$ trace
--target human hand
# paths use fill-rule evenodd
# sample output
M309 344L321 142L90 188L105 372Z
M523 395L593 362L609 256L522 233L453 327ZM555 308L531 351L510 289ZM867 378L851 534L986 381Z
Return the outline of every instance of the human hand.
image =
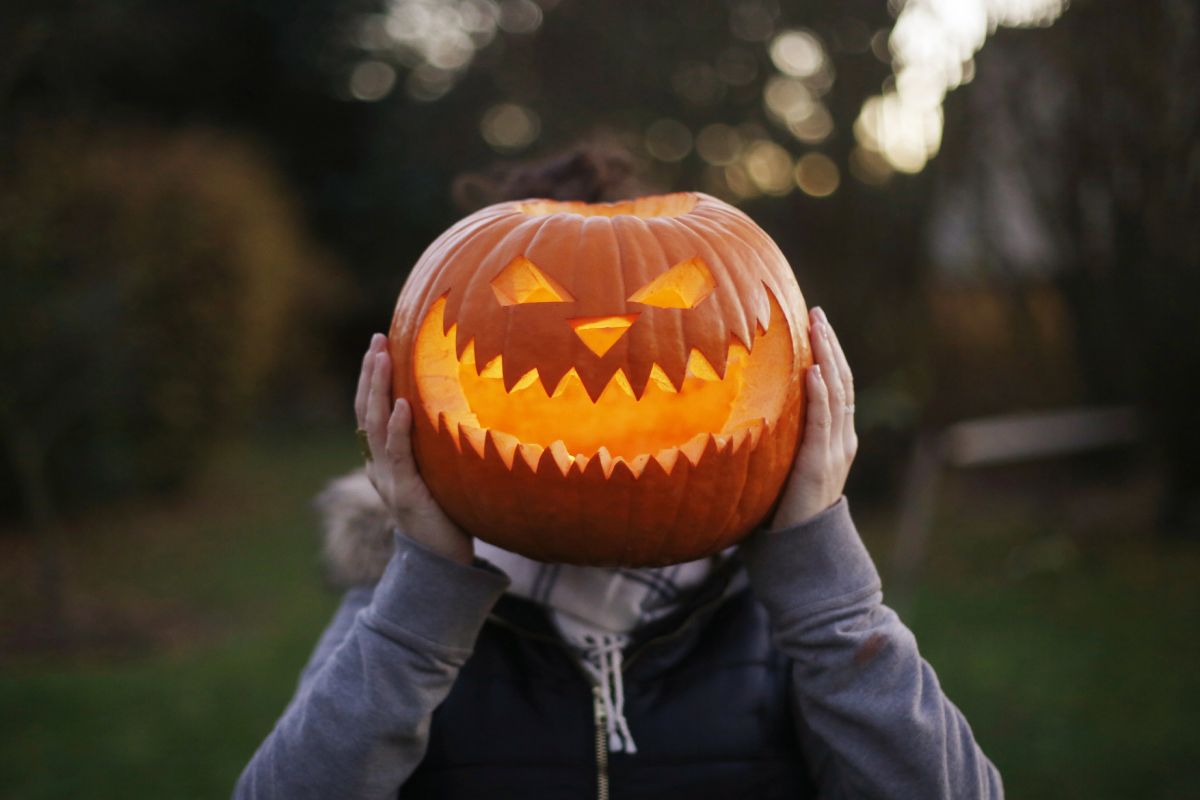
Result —
M447 557L465 564L471 563L474 554L472 538L454 524L436 502L418 473L412 453L411 433L412 410L408 401L402 398L391 402L391 363L385 335L376 333L363 359L354 405L359 428L364 431L369 453L366 463L366 473L400 530L408 537Z
M854 390L852 374L839 342L822 309L816 308L810 312L810 330L815 362L806 372L807 409L803 435L777 510L768 530L777 530L802 523L835 503L842 494L858 444L854 423Z

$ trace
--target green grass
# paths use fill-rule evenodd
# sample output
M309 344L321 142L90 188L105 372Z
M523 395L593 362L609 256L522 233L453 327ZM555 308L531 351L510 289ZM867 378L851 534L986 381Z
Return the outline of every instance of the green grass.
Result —
M307 441L270 443L257 449L235 449L221 459L200 486L183 501L115 511L73 532L67 560L74 616L103 620L120 613L153 629L157 643L142 655L76 655L69 658L27 658L0 669L0 798L207 798L228 796L239 772L290 696L298 673L337 600L323 585L318 568L316 522L309 501L324 480L354 463L354 445L344 437L316 437ZM33 593L15 591L9 580L9 599L32 601Z
M1200 798L1196 772L1200 751L1194 723L1200 708L1200 649L1195 638L1200 616L1200 547L1157 541L1117 504L1107 522L1073 530L1064 516L1007 498L955 502L953 495L945 501L932 542L936 555L907 615L927 659L934 665L948 695L963 709L985 751L1001 769L1010 798L1110 798Z
M324 480L355 462L354 443L340 433L231 449L186 499L115 509L71 525L67 555L72 617L90 624L138 626L147 634L139 645L71 655L5 657L0 668L0 797L18 800L41 798L207 798L228 796L238 773L290 697L297 674L337 600L320 582L311 498ZM1200 702L1196 629L1200 614L1200 547L1147 541L1136 526L1142 510L1114 507L1100 525L1072 523L1060 510L1067 502L1028 502L951 483L944 493L924 576L905 615L950 697L964 710L985 750L1002 769L1010 798L1200 798L1192 784L1200 752L1192 727ZM37 612L27 548L11 538L0 562L0 632ZM886 566L890 515L861 511L860 521L877 560Z

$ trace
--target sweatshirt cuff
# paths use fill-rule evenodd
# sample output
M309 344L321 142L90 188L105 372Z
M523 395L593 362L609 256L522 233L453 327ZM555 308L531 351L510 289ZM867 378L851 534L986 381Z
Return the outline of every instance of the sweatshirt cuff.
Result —
M398 630L446 647L470 650L492 608L509 585L507 576L486 566L466 565L446 558L398 532L394 536L395 552L377 586L368 613L372 623L386 633Z
M762 531L751 537L741 548L754 589L759 599L772 615L785 614L791 618L814 616L832 608L854 604L880 591L880 580L875 567L852 522L847 499L843 496L829 508L798 525L773 531Z

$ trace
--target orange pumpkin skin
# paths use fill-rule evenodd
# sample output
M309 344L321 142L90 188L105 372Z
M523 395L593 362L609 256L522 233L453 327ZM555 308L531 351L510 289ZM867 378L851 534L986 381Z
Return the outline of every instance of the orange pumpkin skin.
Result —
M735 208L703 193L680 193L605 205L533 200L499 203L465 218L439 237L416 263L399 297L389 335L395 394L412 402L414 451L421 474L441 507L466 531L497 546L543 561L610 566L657 566L700 558L734 544L765 519L790 471L803 412L803 374L812 363L805 301L786 258L761 228Z

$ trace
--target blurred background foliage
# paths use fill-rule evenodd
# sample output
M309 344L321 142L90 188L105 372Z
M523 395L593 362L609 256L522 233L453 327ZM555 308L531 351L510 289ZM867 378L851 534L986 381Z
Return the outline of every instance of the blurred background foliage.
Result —
M1164 682L1140 746L1079 709L1111 709L1147 691L1140 678L1195 664L1196 646L1166 631L1194 620L1195 545L1200 526L1200 429L1191 420L1200 355L1195 308L1200 268L1200 12L1191 0L706 0L630 4L551 0L123 0L108 2L10 0L0 7L0 439L0 649L15 665L1 697L0 792L22 797L63 796L80 787L53 770L53 754L96 743L82 720L58 730L40 710L62 691L80 708L126 718L143 738L116 741L84 776L135 763L147 781L167 762L153 742L238 728L182 797L220 794L282 705L302 655L330 606L311 578L315 547L287 531L305 526L304 498L355 458L343 443L354 374L367 336L385 326L403 279L423 248L461 213L450 192L454 177L596 141L628 150L648 190L702 189L742 206L781 244L810 302L826 307L855 365L864 446L852 481L882 563L914 440L969 417L1096 405L1135 407L1145 436L1138 447L1036 467L1004 467L951 481L933 523L934 554L913 601L914 626L989 746L993 741L1021 796L1190 796L1172 771L1188 756L1174 709L1198 703L1196 681ZM1119 647L1142 618L1085 621L1114 590L1172 605L1125 685L1054 695L1081 654ZM1055 764L1097 771L1075 794L1052 785ZM1058 636L1076 649L1039 665L1032 644ZM270 699L224 718L227 696L263 689ZM121 710L101 703L114 681L126 688ZM160 720L138 703L180 709ZM960 605L976 634L945 609Z
M211 131L98 126L71 119L25 129L13 149L0 206L0 240L7 284L0 333L7 374L19 376L0 393L4 440L12 457L0 475L7 506L45 494L44 504L80 505L138 490L173 488L195 471L217 437L248 417L254 400L289 357L295 378L323 365L310 357L315 332L295 325L336 282L328 262L301 227L295 205L257 153L243 143Z

